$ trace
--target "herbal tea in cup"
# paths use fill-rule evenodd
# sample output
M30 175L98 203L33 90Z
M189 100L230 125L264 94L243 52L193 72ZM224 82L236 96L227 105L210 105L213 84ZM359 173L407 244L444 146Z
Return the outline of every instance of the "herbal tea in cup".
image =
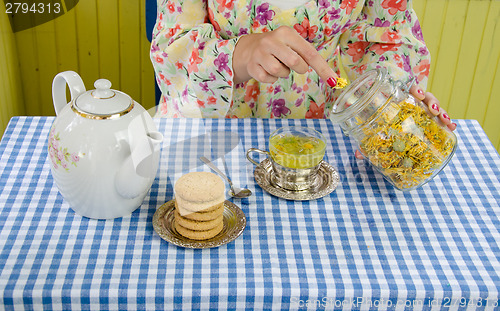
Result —
M271 137L269 143L271 156L275 162L287 168L300 169L310 168L319 164L324 157L326 144L321 138L294 133L286 132L281 134Z
M268 155L272 165L273 170L272 181L278 186L290 190L304 190L310 188L316 180L320 162L322 161L325 154L326 145L326 141L322 134L310 128L304 127L284 127L277 130L270 135L269 142L269 152L254 148L250 148L247 152L247 159L256 165L260 165L248 155L252 152L256 152Z

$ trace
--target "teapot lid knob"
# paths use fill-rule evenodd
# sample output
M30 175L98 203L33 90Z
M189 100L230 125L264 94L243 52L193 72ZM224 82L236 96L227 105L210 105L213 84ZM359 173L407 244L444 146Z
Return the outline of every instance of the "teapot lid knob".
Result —
M111 86L111 82L109 80L105 79L99 79L95 81L94 86L97 89L93 92L93 96L100 99L104 99L113 97L116 93L111 90L110 91Z
M95 81L94 85L96 89L83 93L75 99L73 106L73 110L81 116L92 119L114 119L126 114L132 110L134 106L133 101L127 94L116 90L110 89L111 85L110 81L106 79L99 79Z

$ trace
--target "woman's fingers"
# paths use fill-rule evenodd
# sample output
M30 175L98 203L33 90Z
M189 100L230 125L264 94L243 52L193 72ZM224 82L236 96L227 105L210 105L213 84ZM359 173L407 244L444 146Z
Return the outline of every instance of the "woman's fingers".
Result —
M282 64L288 68L298 73L303 74L307 72L309 68L309 66L303 58L289 46L284 46L274 45L271 52L274 57Z
M252 63L248 65L248 72L252 77L260 82L265 83L273 83L280 77L287 77L290 73L290 69L271 54L266 54L262 56L259 62Z
M427 105L431 113L436 116L440 114L441 110L440 103L438 99L431 93L430 92L426 92L424 97L422 101Z
M440 114L439 115L439 119L445 124L446 124L449 129L453 131L454 130L456 129L457 125L456 123L452 122L452 121L446 111L445 111L441 108Z
M425 97L425 94L421 87L415 84L414 83L410 89L410 94L411 94L418 99L422 101Z
M239 83L252 78L264 83L271 83L275 81L279 78L287 77L292 70L302 74L307 72L310 66L314 69L322 79L332 86L336 85L337 76L327 63L313 46L298 34L293 28L282 26L275 30L267 33L245 35L239 39L238 43L235 48L233 56L234 82Z
M453 123L446 111L440 107L440 102L433 94L429 92L425 92L417 85L413 85L410 90L410 93L415 97L421 100L425 104L426 104L429 110L434 116L438 116L439 119L452 131L456 129L456 123Z
M286 45L292 50L309 66L326 82L333 87L336 85L338 76L336 74L326 61L313 46L298 34L293 28L287 27L281 27L276 30L276 34L286 38ZM295 70L295 66L291 68Z
M248 71L249 76L253 78L262 83L272 83L276 82L278 78L268 73L265 68L258 64L251 66L249 66Z
M439 101L437 99L432 93L428 92L425 92L425 97L423 101L428 106L431 113L439 118L442 122L444 124L451 130L455 130L456 128L456 124L452 122L452 120L444 109L440 107Z
M364 157L360 151L358 150L356 150L355 153L355 158L360 159L364 159Z
M453 122L447 125L447 127L452 131L453 131L457 128L457 124Z

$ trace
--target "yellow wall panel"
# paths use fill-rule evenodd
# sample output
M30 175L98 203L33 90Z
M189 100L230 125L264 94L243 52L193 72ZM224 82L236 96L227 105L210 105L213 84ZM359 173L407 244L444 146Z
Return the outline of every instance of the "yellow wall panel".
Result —
M500 150L500 70L499 66L500 60L500 1L493 1L490 6L487 27L483 37L483 44L481 48L481 58L478 63L478 67L481 75L486 66L488 71L485 74L485 79L492 79L489 85L485 82L485 87L476 92L484 92L484 96L478 96L480 100L485 100L487 105L483 123L483 126L493 144ZM470 110L474 109L472 102L469 108Z
M431 74L429 77L428 90L431 90L434 77L433 71L435 68L435 57L439 52L440 42L442 33L444 14L445 9L447 0L434 0L430 1L426 1L425 5L425 9L423 13L417 12L419 16L422 16L422 18L425 22L421 25L425 41L430 51L431 55Z
M134 99L138 101L140 99L141 87L140 89L141 75L139 74L141 65L140 40L139 41L141 28L140 25L141 20L139 15L140 11L140 2L131 3L134 5L125 5L121 4L119 8L119 61L119 69L121 85L120 84L120 89L131 96ZM139 40L130 40L130 38L136 38Z
M500 62L500 58L496 64L496 73L492 89L490 96L489 104L485 119L483 123L483 127L488 134L488 136L492 143L497 147L497 151L500 151L500 123L499 119L500 115L500 68L499 64Z
M76 52L78 49L78 39L76 33L76 10L71 10L55 20L55 39L57 58L57 72L60 72L68 70L78 71L79 68L78 63L78 53Z
M423 11L424 13L425 9L426 0L412 0L412 7L414 10L418 15L420 23L423 24L424 20Z
M51 80L58 71L55 33L55 24L53 23L46 23L35 27L35 48L37 52L36 55L38 59L38 72L39 88L37 96L42 97L41 106L37 110L40 115L53 115L54 113L53 105L51 105L52 92L51 91Z
M451 102L450 99L453 88L453 83L458 61L462 34L464 27L468 0L455 0L452 4L447 0L444 10L445 17L443 21L437 52L432 55L433 68L432 83L430 88L440 100L441 105L444 109L449 110L450 106L466 105L466 100L464 99L458 102Z
M471 95L469 99L469 105L466 113L467 117L478 120L482 123L486 115L488 109L492 84L496 70L495 65L497 62L500 51L500 33L498 27L500 12L498 4L498 1L488 1L484 7L488 13L485 26L482 33L478 33L481 37L481 42L479 46L479 54L477 60L472 87ZM497 100L496 104L499 104Z
M141 1L140 12L141 21L140 26L141 27L140 34L140 42L141 64L141 70L140 74L141 78L141 97L142 101L141 103L146 109L150 109L151 113L154 113L156 104L155 93L155 84L154 71L149 57L150 47L150 43L147 38L146 30L145 7L143 1Z
M88 89L93 88L94 81L100 78L110 79L114 88L123 91L139 102L145 101L147 108L154 107L154 72L149 57L149 43L146 36L144 1L110 0L103 1L85 0L78 3L75 8L54 20L13 34L11 33L19 61L17 71L22 80L17 87L20 93L25 94L24 106L28 115L54 115L51 94L51 83L54 76L60 71L73 70L79 73ZM8 18L3 14L5 29L10 29ZM0 110L8 119L13 114ZM2 78L10 75L2 68Z
M98 30L96 1L90 0L85 0L78 3L75 8L76 26L75 25L76 30L75 35L77 39L77 50L72 52L77 54L78 58L78 66L76 71L82 78L87 89L92 88L94 81L100 78L99 69L99 47L98 40L99 34Z
M435 94L452 118L477 119L483 127L497 149L500 150L500 122L492 120L499 115L500 102L494 94L500 86L497 78L500 36L498 24L500 17L498 9L500 1L496 0L414 0L414 7L422 23L423 34L432 56L432 60L428 90Z
M27 115L41 115L42 98L39 93L40 87L40 83L38 75L38 58L36 54L36 50L35 29L27 29L15 34L17 52L19 63L19 72L21 79L20 89L24 97L24 104Z
M2 134L12 115L23 114L25 113L22 93L20 87L21 81L19 71L17 67L18 61L15 40L6 14L0 14L0 90L0 134Z
M487 8L488 2L482 3L477 3L473 2L468 5L462 36L461 43L459 50L459 57L453 82L453 91L450 97L450 101L452 104L449 109L450 115L459 118L472 118L466 114L471 101L471 95L473 83L475 78L482 78L474 76L477 64L477 60L479 56L482 34L484 30L487 13Z
M97 13L99 56L99 78L105 78L111 81L113 88L120 89L121 85L120 80L120 46L119 41L120 35L118 21L118 0L107 0L103 1L97 1ZM122 5L130 5L134 3L134 1L122 1ZM125 32L122 36L129 36ZM131 36L130 35L129 40L135 37Z

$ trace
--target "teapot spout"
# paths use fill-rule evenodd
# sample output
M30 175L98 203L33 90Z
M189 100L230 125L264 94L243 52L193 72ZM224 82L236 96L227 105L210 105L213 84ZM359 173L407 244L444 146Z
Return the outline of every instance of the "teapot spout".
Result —
M146 124L142 118L138 115L130 124L128 129L130 142L129 143L129 152L115 178L116 189L121 196L127 198L134 198L148 191L152 184L157 172L159 161L161 144L163 140L163 135L159 132L155 130L149 130Z
M138 142L135 146L132 146L132 150L131 157L134 164L136 174L145 178L152 177L154 178L157 172L158 167L159 153L161 144L163 140L163 135L159 132L153 131L147 133L145 137Z
M145 112L138 116L131 121L128 127L128 132L130 140L131 157L133 162L135 171L137 175L147 178L152 176L154 178L157 170L158 164L160 147L163 140L163 135L155 129L148 127L148 123L146 121L149 116L148 112Z

